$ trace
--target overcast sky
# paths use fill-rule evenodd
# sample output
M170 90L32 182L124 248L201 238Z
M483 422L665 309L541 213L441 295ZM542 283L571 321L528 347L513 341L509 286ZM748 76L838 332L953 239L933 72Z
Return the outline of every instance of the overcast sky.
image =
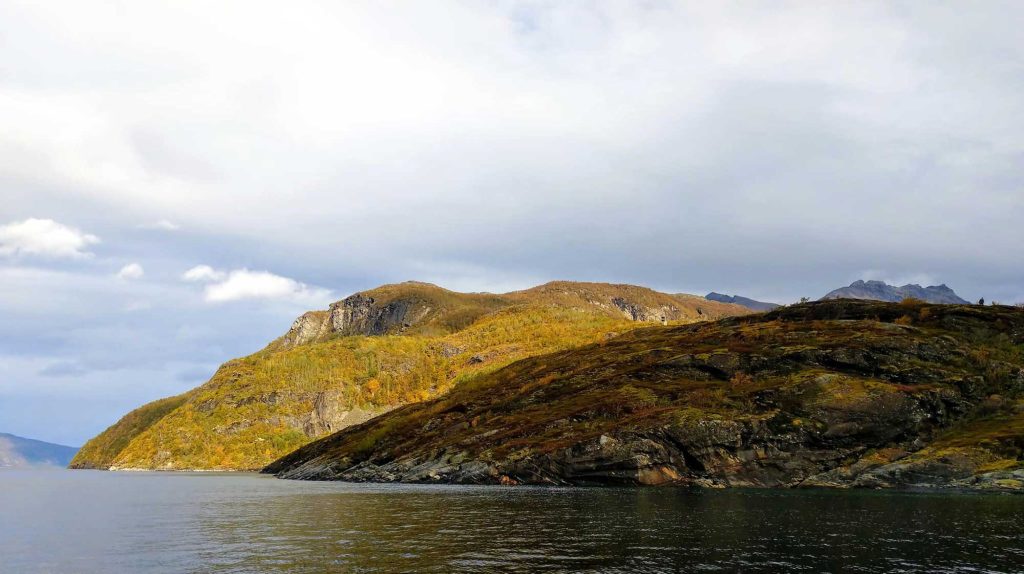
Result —
M507 291L557 279L627 282L674 292L720 291L780 302L821 294L859 278L949 285L966 298L1024 302L1024 9L1020 2L798 3L542 2L125 2L0 0L0 431L78 445L142 402L188 390L208 378L220 362L258 349L285 330L297 314L378 284L417 278L460 290Z

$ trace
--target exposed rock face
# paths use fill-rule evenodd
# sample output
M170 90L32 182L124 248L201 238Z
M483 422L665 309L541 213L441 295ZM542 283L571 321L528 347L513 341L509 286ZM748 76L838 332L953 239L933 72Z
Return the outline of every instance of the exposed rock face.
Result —
M837 299L860 299L893 302L899 302L907 298L915 298L926 302L940 304L968 304L968 302L956 295L954 291L945 285L922 287L916 284L909 284L898 287L875 280L864 281L859 279L849 286L834 290L824 296L820 300Z
M432 317L457 310L445 307L438 299L451 293L433 285L415 282L409 282L398 286L390 286L366 292L357 293L330 305L327 311L310 311L299 317L279 342L279 347L288 348L323 341L332 337L358 335L375 336L400 333L411 327L417 326Z
M633 321L659 323L692 320L706 320L746 313L746 307L704 300L685 294L669 295L638 286L567 282L553 282L530 289L501 295L455 293L427 283L407 282L355 294L331 304L328 310L307 312L297 319L289 330L279 341L284 348L313 343L333 337L359 335L374 336L415 332L433 325L437 331L456 330L489 313L515 304L542 304L586 309L624 317Z
M711 292L705 296L706 299L719 302L736 304L741 305L755 311L770 311L781 306L774 303L758 301L745 297L737 295L730 296L714 292Z
M956 487L1024 492L1024 311L966 306L901 305L841 300L786 307L771 313L701 325L639 330L595 346L521 361L440 399L408 406L313 443L269 465L266 470L284 478L323 480L532 484L688 484L710 486ZM914 314L914 325L904 324L909 308Z
M674 305L664 305L657 307L645 307L636 303L627 300L621 297L613 297L612 304L622 312L623 316L633 321L648 322L656 322L665 323L669 321L680 319L682 315L678 307Z
M330 305L328 311L311 311L304 314L296 320L281 341L284 347L292 347L320 341L332 336L366 335L375 336L399 332L424 320L435 310L428 301L423 300L415 295L379 303L371 294L358 293Z
M412 326L427 317L433 310L429 303L412 299L400 299L381 305L376 302L374 298L360 293L353 295L331 305L329 313L332 331L342 335L380 335Z
M326 433L336 432L345 428L365 422L373 417L386 412L391 409L385 408L367 410L357 407L351 407L344 402L341 391L325 391L317 394L313 402L313 409L302 426L306 435L312 438L322 436Z
M310 311L297 318L287 333L284 337L284 342L286 346L295 346L307 344L318 340L328 335L331 331L331 322L329 313L322 311Z

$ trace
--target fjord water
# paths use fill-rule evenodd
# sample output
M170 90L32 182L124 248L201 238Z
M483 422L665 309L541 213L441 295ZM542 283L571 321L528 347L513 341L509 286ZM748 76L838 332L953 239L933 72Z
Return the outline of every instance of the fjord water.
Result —
M901 493L869 491L790 490L588 489L378 485L296 482L249 474L118 473L55 471L0 471L0 571L5 572L502 572L573 571L622 572L722 571L727 572L1024 572L1024 497L952 493Z

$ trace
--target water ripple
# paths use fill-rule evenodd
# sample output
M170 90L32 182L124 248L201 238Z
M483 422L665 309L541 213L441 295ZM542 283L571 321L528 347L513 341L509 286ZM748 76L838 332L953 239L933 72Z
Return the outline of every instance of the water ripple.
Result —
M414 572L941 572L1024 572L1024 497L831 491L699 491L683 489L572 489L375 485L289 482L253 475L75 472L0 472L0 572L211 572L215 573Z

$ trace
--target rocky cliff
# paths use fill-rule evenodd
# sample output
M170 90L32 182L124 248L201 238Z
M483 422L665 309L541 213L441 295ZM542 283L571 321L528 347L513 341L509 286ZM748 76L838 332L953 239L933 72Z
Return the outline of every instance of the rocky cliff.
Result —
M150 403L130 413L84 446L71 465L76 468L215 469L257 469L314 439L364 421L402 405L433 398L518 359L586 344L650 323L687 323L750 312L742 307L706 301L701 298L669 295L636 286L558 282L504 295L455 293L427 283L408 282L357 293L322 310L302 314L285 334L262 351L224 364L207 383L182 395Z
M597 344L519 361L430 401L410 405L312 443L265 468L283 478L326 480L527 484L684 484L710 486L956 487L1019 491L1024 487L1024 310L1011 308L836 300L792 306L769 313L700 324L639 329Z
M848 286L834 290L825 295L821 300L838 299L858 299L895 302L899 302L909 297L931 303L942 304L969 304L966 300L959 297L952 289L945 285L922 287L916 284L909 284L899 287L887 284L881 281L871 280L867 281L859 280Z
M569 309L633 321L662 323L712 319L744 313L742 306L701 301L699 297L685 294L669 295L646 288L629 285L556 281L529 289L500 295L455 293L427 283L413 282L384 286L367 292L357 293L330 305L329 311L311 311L299 317L278 344L285 347L307 344L340 336L402 334L448 334L469 326L478 319L495 311L517 305L537 305Z
M458 331L482 316L513 304L507 296L484 294L466 294L449 291L428 283L408 282L400 284L383 286L373 290L354 294L330 305L328 311L313 311L300 316L280 342L285 346L302 345L335 337L359 335L374 336L393 334L438 334Z

